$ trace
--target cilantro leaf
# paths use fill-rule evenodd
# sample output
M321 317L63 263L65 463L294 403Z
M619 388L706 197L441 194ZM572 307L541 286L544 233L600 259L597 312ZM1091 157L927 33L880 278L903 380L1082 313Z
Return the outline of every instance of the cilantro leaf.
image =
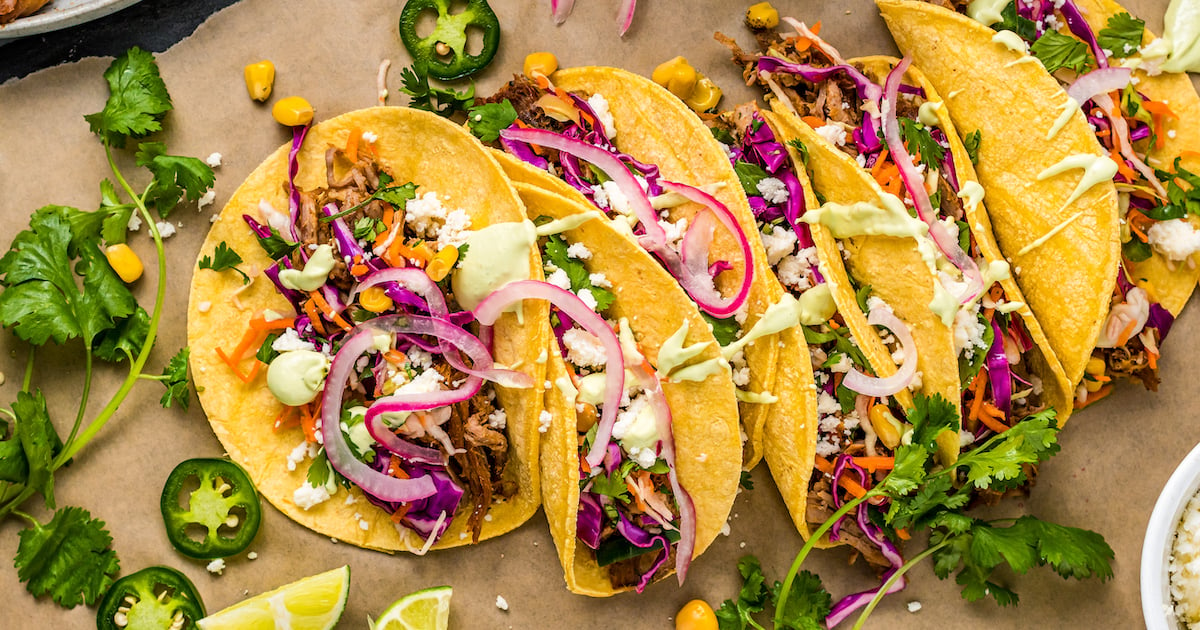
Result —
M474 102L475 90L473 83L467 90L459 92L449 89L435 88L430 86L427 74L423 68L415 65L403 69L401 73L402 86L401 91L410 96L409 106L413 108L432 112L444 117L448 117L457 112L466 110Z
M310 464L306 474L306 480L309 485L315 488L318 488L327 486L333 473L324 450L315 456Z
M1103 582L1113 576L1111 562L1115 557L1114 552L1101 535L1094 532L1043 521L1031 516L1023 516L1014 523L1013 527L1024 526L1031 529L1030 536L1036 541L1040 562L1048 564L1064 578L1084 579L1098 576Z
M125 360L130 360L141 351L149 331L149 314L139 305L132 315L119 321L115 327L104 331L96 338L93 347L93 352L96 357L102 360L115 363Z
M630 501L629 491L624 478L618 469L611 474L600 473L591 478L591 492L601 495L608 496L623 502Z
M111 548L112 539L103 521L93 519L88 511L75 507L68 507L58 511L47 525L38 524L19 533L20 540L15 561L19 579L26 584L27 590L35 596L49 594L55 602L66 608L72 608L81 603L94 605L111 584L119 568L119 560Z
M758 183L770 176L762 167L742 160L738 160L734 165L734 170L737 175L746 195L751 196L762 196L762 194L758 189Z
M267 335L256 354L256 359L265 364L270 364L280 353L273 348L273 344L281 335L277 332L272 332Z
M369 216L363 216L356 221L352 231L355 239L372 241L385 229L382 222Z
M184 345L172 358L161 374L163 385L167 388L159 403L165 408L169 408L174 404L178 404L179 408L186 411L190 403L190 391L187 371L190 348Z
M800 156L803 164L807 167L809 164L809 153L807 148L801 139L797 138L786 141L787 145L795 149Z
M58 206L35 213L30 222L30 229L20 232L13 241L12 247L0 260L0 284L7 288L0 296L0 325L12 327L19 337L39 347L51 339L60 344L79 336L88 347L98 334L114 326L114 321L132 315L137 303L130 291L111 268L97 247L80 247L76 253L79 259L75 265L69 248L73 238L66 211ZM77 276L82 276L82 291L77 285Z
M1142 43L1145 26L1144 20L1133 17L1127 11L1111 16L1107 21L1106 27L1097 32L1097 41L1101 49L1109 52L1111 58L1124 58L1137 54Z
M740 559L737 566L743 581L736 600L726 600L716 612L720 630L744 630L747 626L762 628L753 618L753 614L761 612L772 598L758 559L752 555L746 555Z
M826 630L824 620L830 614L832 607L832 597L824 588L819 576L809 571L802 571L797 574L784 609L779 614L785 624L781 628L799 630ZM776 581L772 589L772 601L778 601L778 592L782 584Z
M723 347L728 345L736 340L741 327L733 316L727 318L721 319L712 316L707 313L701 312L702 316L708 323L718 344Z
M931 169L938 170L945 158L945 149L935 141L929 128L918 121L903 117L899 117L901 134L906 145L911 148L916 148L919 157L919 161Z
M740 475L739 483L739 487L745 490L754 490L754 482L750 472L743 470Z
M551 235L544 246L545 260L559 269L563 270L568 277L571 291L577 294L588 290L597 303L595 310L599 313L604 312L612 304L614 297L611 291L593 284L587 267L581 260L571 257L568 252L568 243L559 235Z
M914 407L906 416L913 429L912 442L932 450L936 448L935 443L936 437L946 430L959 431L959 412L956 404L949 401L939 394L928 396L919 394L914 397Z
M259 244L267 255L273 260L278 260L291 255L300 244L285 239L275 228L269 227L270 233L270 237L262 237L255 234Z
M1189 214L1200 215L1200 176L1194 174L1181 166L1181 158L1176 158L1172 171L1167 171L1156 169L1156 175L1160 181L1166 182L1167 192L1167 203L1149 210L1146 214L1156 220L1164 220L1183 217ZM1180 185L1181 180L1187 187Z
M972 164L977 166L979 158L978 154L982 140L981 130L977 129L966 136L963 140L964 147L967 152Z
M467 123L471 133L485 143L491 143L499 140L499 132L511 126L518 116L517 112L509 100L505 99L502 103L490 103L474 106L468 110Z
M1032 41L1037 38L1037 27L1035 22L1018 14L1015 1L1009 2L1001 12L1002 21L992 26L996 31L1004 30L1012 31L1026 41Z
M16 418L16 437L20 444L28 471L28 477L22 483L42 494L47 509L55 509L52 461L62 448L63 444L50 420L45 399L39 389L34 395L24 391L18 392L17 400L12 404L12 410Z
M386 202L401 210L405 209L408 201L416 197L417 186L411 182L395 186L388 186L391 182L390 176L385 178L385 174L380 175L380 187L370 196L356 205L332 215L319 217L321 221L328 222L353 213L376 199Z
M105 72L104 77L110 87L110 95L102 111L84 116L92 132L100 136L106 144L122 148L127 137L140 137L162 129L161 120L173 106L152 54L134 46L124 54L116 58Z
M249 277L236 266L243 263L242 257L229 247L225 241L221 241L214 249L212 256L206 255L201 258L198 264L199 269L207 269L219 272L226 270L231 270L235 271L243 277L243 284L248 284L250 281Z
M136 154L137 164L150 170L154 178L147 191L145 199L147 206L153 206L160 217L166 219L184 195L190 201L196 201L215 183L215 177L212 168L198 158L166 155L166 144L159 142L140 143Z
M1092 64L1088 47L1085 43L1073 37L1052 30L1048 30L1034 42L1031 48L1032 54L1038 58L1049 73L1053 73L1062 68L1066 68L1079 73L1086 71Z

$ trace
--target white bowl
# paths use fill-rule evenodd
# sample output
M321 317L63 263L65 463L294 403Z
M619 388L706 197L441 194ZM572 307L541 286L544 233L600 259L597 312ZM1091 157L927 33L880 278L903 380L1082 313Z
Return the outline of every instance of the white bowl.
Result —
M1172 601L1169 590L1169 559L1175 539L1175 533L1189 502L1200 490L1200 445L1197 445L1184 459L1169 479L1156 503L1149 521L1141 555L1141 599L1144 618L1148 630L1179 630L1183 627L1178 622L1172 610Z

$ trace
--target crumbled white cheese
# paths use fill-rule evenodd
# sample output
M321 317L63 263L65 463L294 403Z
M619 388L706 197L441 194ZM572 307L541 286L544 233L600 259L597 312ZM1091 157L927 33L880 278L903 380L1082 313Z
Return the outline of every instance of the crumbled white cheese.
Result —
M590 289L586 288L580 290L577 295L582 302L591 310L595 311L598 306L598 302Z
M212 204L215 198L215 191L211 189L200 196L197 201L197 212L201 211L207 206Z
M330 499L330 494L325 486L315 487L306 482L294 491L293 496L293 502L299 507L304 510L308 510L317 505Z
M259 556L256 552L252 551L247 554L247 558L252 561L257 559Z
M977 301L971 307L959 309L955 314L953 328L955 352L957 356L967 356L972 355L979 351L987 349L987 345L984 341L983 337L986 332L986 326L978 316L980 305Z
M458 246L464 243L471 224L470 216L464 211L459 209L450 210L445 207L434 192L427 192L408 201L406 205L405 221L415 233L425 238L436 239L439 248L450 246Z
M659 221L659 224L662 228L666 236L666 242L671 249L678 251L683 237L686 234L688 222L686 218L682 218L673 223L665 220Z
M206 565L206 570L216 575L222 575L223 571L226 567L224 559L218 558L213 560Z
M418 347L414 346L405 353L409 365L413 366L422 370L427 370L433 366L433 358L431 353L425 351Z
M1200 233L1184 218L1157 222L1152 225L1147 232L1148 242L1156 251L1173 261L1180 262L1185 260L1200 250Z
M508 611L509 607L506 600L503 596L497 595L496 600L496 607L503 611Z
M912 601L907 603L906 607L909 613L915 613L922 609L922 604L918 601Z
M743 351L739 351L731 357L732 380L736 387L744 387L750 383L750 369L745 358Z
M583 242L577 242L570 245L567 250L567 255L571 258L582 260L586 260L592 258L592 253Z
M817 410L818 414L824 415L837 413L841 410L841 406L835 397L821 390L818 395Z
M139 231L143 223L141 218L136 211L131 213L127 226L127 231Z
M570 281L566 272L560 269L555 269L551 274L546 277L546 282L567 291L570 291Z
M280 353L284 352L300 350L315 351L315 346L311 342L301 339L295 329L287 328L282 334L273 341L271 346L273 350Z
M611 140L616 138L617 134L617 130L615 127L614 118L610 111L608 102L603 95L597 93L588 98L587 102L603 126L606 136Z
M222 164L222 154L218 152L212 152L205 160L205 162L209 167L214 168L220 167Z
M309 455L308 441L303 441L293 449L287 457L286 464L288 471L295 471L300 463L302 463Z
M437 242L439 250L445 247L458 247L466 242L471 222L470 216L464 211L459 209L448 212L442 226L438 231Z
M772 177L768 177L757 182L756 187L758 191L767 203L775 205L786 203L789 197L788 191L786 185L779 179Z
M764 233L760 234L769 264L773 266L777 265L785 256L792 254L797 242L797 238L794 233L779 226L774 226L770 234Z
M487 416L487 423L490 428L501 430L505 429L507 421L506 412L502 409L497 409Z
M601 288L612 288L613 284L609 281L604 273L591 273L589 276L589 281L593 286Z
M202 301L197 304L197 310L201 313L206 313L210 311L212 305L210 301Z
M847 136L846 130L841 125L834 123L830 123L814 129L816 133L829 143L839 147L845 145Z
M576 328L572 328L564 332L562 339L568 353L567 359L576 366L583 367L603 367L606 363L607 354L603 345L593 334Z
M539 417L539 425L538 429L539 433L546 433L550 427L552 419L552 415L546 410L541 410Z
M173 236L176 232L176 226L169 222L156 222L156 226L162 238L165 239Z

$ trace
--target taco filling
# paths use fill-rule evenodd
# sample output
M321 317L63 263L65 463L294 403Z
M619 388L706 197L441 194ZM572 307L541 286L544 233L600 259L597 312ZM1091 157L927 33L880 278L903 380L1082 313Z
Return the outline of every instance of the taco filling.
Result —
M556 302L551 310L551 323L566 373L552 384L574 407L578 465L579 502L575 527L577 541L585 545L597 566L605 568L612 588L643 590L647 584L674 570L683 580L695 546L696 518L692 500L679 481L676 470L671 411L662 388L659 371L644 356L627 319L609 312L615 300L603 272L590 272L586 261L593 256L585 242L570 242L555 233L541 239L547 282L573 298ZM679 347L673 355L665 343L657 358L658 368L675 369L673 377L701 381L710 375L727 371L726 364L718 359L682 367L706 346Z
M973 182L960 186L949 139L939 127L934 104L926 100L923 88L903 83L901 66L891 70L884 85L877 84L864 68L842 59L835 49L802 24L798 24L804 34L785 38L772 31L755 31L764 53L746 54L730 39L718 35L733 51L735 61L744 67L744 74L790 107L799 119L871 175L886 198L902 201L908 216L925 219L938 258L933 309L953 332L965 427L976 439L1004 430L1023 417L1046 409L1041 378L1034 374L1025 357L1035 345L1018 311L1026 305L1009 297L1001 281L1009 278L1006 262L985 260L967 211L982 201L982 188ZM736 170L742 177L748 192L756 188L761 194L751 197L769 256L785 286L792 290L804 284L793 279L796 262L813 256L806 227L792 206L771 207L772 178L792 167L786 157L764 159L763 140L775 141L769 127L753 119L749 126L740 130L741 146L731 149ZM806 149L798 138L793 147L803 155ZM856 291L870 291L851 277Z
M326 185L313 190L300 190L289 180L290 213L260 202L259 217L243 217L274 264L263 272L294 309L294 316L265 311L252 318L247 339L262 340L257 347L240 348L226 360L237 373L241 355L256 350L259 361L268 365L266 382L272 394L287 407L275 421L276 429L299 422L306 438L288 457L289 470L311 458L306 481L292 496L297 506L307 511L336 495L339 487L358 486L375 507L388 513L395 524L419 534L426 551L458 517L466 519L472 540L477 542L490 508L517 493L517 481L506 471L509 455L505 410L497 400L495 384L530 388L531 376L494 365L486 326L478 336L467 329L482 289L462 280L473 237L515 224L497 224L474 232L470 215L460 209L443 207L439 191L407 182L396 182L376 159L373 135L355 130L347 147L330 147L325 155ZM527 275L532 238L508 261L488 261ZM295 160L306 131L297 130L289 168L293 182L299 166Z
M1096 400L1112 391L1106 384L1114 376L1139 381L1148 389L1157 390L1160 349L1175 317L1157 301L1156 287L1138 271L1139 264L1156 257L1172 270L1181 265L1194 268L1193 254L1200 250L1200 235L1187 217L1200 177L1156 154L1176 132L1167 125L1178 118L1166 100L1155 100L1140 91L1132 70L1140 66L1153 77L1164 58L1156 58L1149 46L1143 47L1144 23L1123 12L1110 18L1105 28L1095 32L1074 0L1021 0L1005 4L936 0L922 0L970 17L999 32L995 39L1021 53L1032 54L1017 61L1040 63L1067 90L1066 102L1041 104L1063 112L1047 137L1052 139L1075 109L1082 109L1103 151L1108 154L1121 212L1122 263L1108 316L1077 393L1079 405Z

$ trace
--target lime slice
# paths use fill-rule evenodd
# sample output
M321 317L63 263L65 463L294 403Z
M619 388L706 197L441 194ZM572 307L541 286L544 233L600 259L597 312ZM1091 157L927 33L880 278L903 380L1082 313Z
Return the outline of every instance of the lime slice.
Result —
M200 630L270 630L278 628L289 628L293 630L327 630L333 628L342 614L348 595L350 573L348 565L337 569L302 579L269 592L257 595L198 621Z
M439 586L418 591L405 596L393 603L374 624L374 630L447 630L449 623L450 601L453 589L449 586Z

